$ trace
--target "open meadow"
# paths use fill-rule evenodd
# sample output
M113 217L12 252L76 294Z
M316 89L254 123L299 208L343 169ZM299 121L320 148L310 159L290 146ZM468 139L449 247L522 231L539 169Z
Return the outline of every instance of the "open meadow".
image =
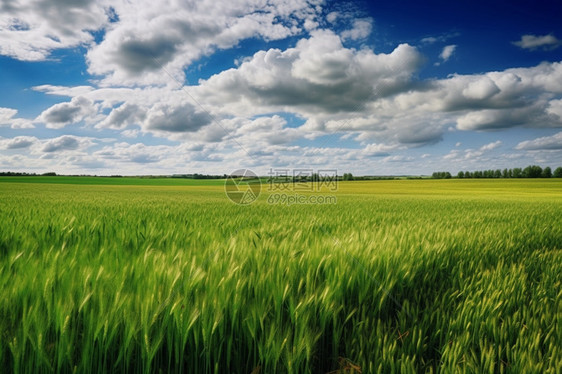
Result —
M234 204L226 197L222 181L138 182L107 178L105 184L82 184L80 179L24 179L0 178L0 367L3 372L32 373L44 372L311 373L378 373L453 372L558 373L562 365L562 180L408 180L339 182L336 192L322 192L338 198L334 204L272 204L264 187L258 201L246 206Z

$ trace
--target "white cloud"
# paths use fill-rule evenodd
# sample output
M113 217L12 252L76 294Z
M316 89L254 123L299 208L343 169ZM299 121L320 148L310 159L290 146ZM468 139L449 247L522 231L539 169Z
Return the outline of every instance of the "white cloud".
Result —
M562 92L562 87L555 83L562 79L562 63L544 63L534 67L510 69L502 71L471 75L454 75L445 79L431 81L421 90L412 90L390 99L383 106L390 114L404 111L421 116L428 113L441 113L441 117L450 116L460 130L495 130L519 126L530 127L562 127L561 117L557 115L559 97Z
M321 14L323 0L271 0L266 3L261 0L233 0L220 4L212 0L191 1L185 2L140 0L133 3L125 1L103 1L86 0L70 4L65 0L26 0L14 3L3 2L0 6L0 54L10 56L21 60L38 61L47 59L53 50L84 45L88 48L87 57L89 73L100 76L104 84L151 84L174 83L174 79L184 81L183 69L202 56L208 55L219 49L232 48L242 40L256 37L267 41L281 39L315 29L318 25L317 16ZM98 44L94 43L93 31L104 32L104 38Z
M533 140L525 141L519 143L516 147L516 149L521 150L562 150L562 131L556 134L551 136L537 138Z
M121 88L109 88L73 90L65 87L34 87L48 94L55 92L70 96L72 101L56 104L47 109L37 118L37 122L46 122L48 128L60 128L83 120L99 129L105 128L123 131L128 131L127 136L138 135L138 131L134 133L134 126L145 132L153 133L158 136L178 140L185 139L185 134L189 133L189 138L200 137L210 140L219 140L204 127L212 123L212 117L200 107L193 103L191 98L182 89L178 90L167 87ZM220 135L225 135L222 129Z
M199 102L204 104L205 110L197 106L184 91L167 87L119 88L72 88L44 86L37 89L48 94L65 94L74 99L82 97L94 103L98 110L109 107L109 114L102 116L99 112L89 117L100 118L95 127L125 131L124 136L136 136L148 132L160 137L182 142L196 141L211 142L234 140L253 152L256 145L289 144L299 139L313 139L326 134L340 133L362 144L380 143L393 147L399 146L416 147L440 141L445 131L456 125L456 129L466 131L488 131L516 127L562 127L560 113L560 86L554 83L562 76L562 63L546 63L533 67L471 75L454 75L449 78L418 83L412 78L422 58L416 50L406 45L398 46L392 54L376 54L372 51L345 48L335 33L317 29L310 38L301 40L296 47L282 51L275 49L259 52L244 61L238 68L225 71L186 89ZM283 118L263 114L286 111L305 119L305 124L296 128L288 128ZM271 126L259 131L260 120ZM270 119L246 120L257 115ZM213 122L205 112L209 111L218 123Z
M439 142L447 130L488 131L516 127L562 127L562 86L562 63L546 63L533 67L469 75L452 75L446 78L420 81L416 76L425 59L415 48L407 44L399 45L390 53L378 53L367 47L357 49L344 46L344 36L332 31L312 28L315 17L306 12L294 23L299 30L309 21L310 35L299 40L293 48L263 50L241 60L239 66L219 73L196 84L178 89L170 85L124 87L117 83L131 83L116 77L138 70L141 76L160 74L159 67L141 59L109 63L106 79L88 86L67 87L46 85L34 87L36 91L51 95L68 96L70 101L57 104L45 110L36 120L46 122L48 128L59 128L82 121L104 131L119 131L121 136L139 139L147 133L185 145L204 144L201 150L187 152L174 147L109 145L91 155L109 164L114 160L125 163L124 169L133 170L130 165L148 165L173 170L172 159L179 157L194 168L200 162L218 162L236 156L238 160L253 163L340 163L344 165L352 159L365 160L377 157L390 157L387 162L404 158L391 158L403 150ZM170 36L174 44L171 56L158 52L161 58L168 59L169 73L180 72L184 62L184 40L175 45L175 28L158 32L158 27L149 26L141 39L142 48L151 48L150 37L165 38L164 42L154 44L161 48ZM76 158L65 162L95 165L83 155L74 155L87 148L71 139L40 141L42 149L54 149L46 156L62 160L60 153L72 153ZM295 140L309 141L333 133L339 134L332 139L343 138L358 142L365 149L356 151L344 148L327 151L318 140L315 147L296 147ZM496 142L479 149L460 151L449 158L465 160L480 157L500 144ZM287 112L300 118L306 123L294 129L277 112ZM137 39L117 39L115 47L137 50ZM4 107L3 117L12 119L17 112ZM282 26L293 28L287 20ZM213 52L203 49L196 54ZM28 147L33 150L39 147L35 144ZM136 40L132 45L123 40ZM222 48L218 43L210 48ZM110 28L122 27L113 23ZM450 58L454 49L445 58Z
M36 137L26 136L19 136L9 139L4 139L0 138L0 149L13 150L17 150L26 149L36 143L38 139Z
M94 115L97 111L97 110L94 106L93 102L82 96L73 97L70 102L65 102L56 104L45 110L39 115L36 121L45 123L48 128L59 129L71 124L77 123L83 120L88 116Z
M18 111L16 109L8 108L4 108L0 107L0 124L8 124L11 119L16 115Z
M110 9L109 4L104 1L87 0L74 2L70 5L66 0L25 0L16 2L1 2L0 7L0 54L27 61L39 61L48 58L51 52L56 49L67 48L92 43L94 39L90 31L100 30L109 22L109 16Z
M305 114L361 111L365 104L376 97L383 97L408 88L412 75L423 62L423 58L416 49L406 44L399 45L391 54L376 54L370 49L357 50L346 48L342 45L340 37L328 30L315 30L309 39L303 39L297 43L296 47L282 51L275 49L259 52L242 63L238 68L224 71L202 82L196 91L203 102L221 106L222 110L234 113L259 114L269 110L274 111L285 110Z
M9 126L14 129L25 129L34 128L32 121L26 119L20 118L14 118L18 112L16 109L10 108L0 107L0 127L5 126Z
M99 128L108 128L119 129L128 127L128 126L141 123L146 117L146 113L139 105L126 102L118 107L112 110L106 118L102 121L95 125Z
M144 124L147 130L177 133L190 132L194 132L211 123L211 119L208 114L197 109L192 104L186 103L182 105L157 104L148 110Z
M497 94L501 91L498 87L493 80L488 77L482 77L484 78L469 82L466 88L462 92L463 96L468 99L483 100L491 98L493 95Z
M363 148L363 152L366 156L371 157L376 157L389 156L389 152L399 149L399 146L395 145L390 145L378 143L370 143L372 144L368 144Z
M457 32L451 32L443 34L434 36L428 36L421 39L420 41L422 44L426 44L443 43L452 38L458 37L461 34Z
M464 150L454 149L444 156L443 157L444 160L453 161L457 163L460 162L476 162L485 160L486 154L502 146L502 142L498 140L484 145L477 149L466 149Z
M545 35L538 35L526 34L521 37L521 40L511 43L521 48L531 50L539 49L550 50L558 48L562 43L561 41L551 34Z
M457 123L457 128L461 130L495 130L520 126L531 127L562 127L562 122L558 116L550 115L547 112L545 103L538 102L532 105L519 108L511 108L510 110L500 109L488 109L476 111L472 111L458 118Z
M340 15L339 12L335 11L333 11L328 14L327 13L326 20L331 23L337 22L336 21Z
M79 148L80 144L77 138L72 136L62 136L55 139L50 140L43 146L42 151L45 152L54 152L70 150L75 150Z
M281 39L314 29L316 25L315 17L319 13L321 1L310 1L298 0L287 2L280 0L273 0L266 4L259 0L235 0L220 4L213 0L205 0L187 3L177 2L157 2L145 0L141 4L124 2L114 6L120 18L118 22L108 27L103 41L89 50L87 56L90 73L103 76L103 84L148 84L173 83L184 80L183 69L201 57L210 54L219 49L226 49L237 45L240 41L250 38L260 38L267 41Z
M357 19L353 21L352 29L341 31L341 36L343 40L351 39L352 40L356 40L363 39L370 35L372 28L372 19L368 18L364 19Z
M95 89L91 86L77 86L71 87L65 86L43 85L37 86L31 88L35 91L42 92L50 95L63 96L73 97L86 95L88 93L93 91Z
M448 61L455 51L457 47L457 45L448 45L446 46L445 46L439 56L443 61L444 62Z
M562 119L562 99L557 99L559 100L550 100L548 105L547 112L550 114L556 115L561 121Z
M498 141L493 142L485 145L479 148L481 149L478 150L483 151L488 151L493 150L501 146L502 142L498 140Z

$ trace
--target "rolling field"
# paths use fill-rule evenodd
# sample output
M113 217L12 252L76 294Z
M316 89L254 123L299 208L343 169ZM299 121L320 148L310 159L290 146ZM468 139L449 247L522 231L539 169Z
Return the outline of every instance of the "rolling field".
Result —
M558 373L562 365L562 180L415 180L344 182L338 184L337 204L269 204L267 190L251 206L236 205L226 198L222 181L158 185L56 184L47 179L30 184L0 180L0 367L3 372L31 373L46 372L319 373L378 373L453 372Z

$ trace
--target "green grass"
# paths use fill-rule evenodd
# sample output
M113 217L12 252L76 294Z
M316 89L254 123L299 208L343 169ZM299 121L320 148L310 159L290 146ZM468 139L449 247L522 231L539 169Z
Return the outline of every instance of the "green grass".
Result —
M123 372L249 373L259 368L260 373L349 373L359 366L363 373L454 372L558 373L562 364L561 332L562 216L562 181L505 180L467 181L404 180L340 183L335 205L267 205L267 190L250 206L236 206L227 199L221 185L161 186L133 186L0 183L0 366L3 372Z
M53 184L69 184L92 185L141 185L164 186L190 186L194 185L199 186L222 186L225 180L217 179L197 179L175 178L116 177L62 176L0 176L0 183L30 183Z

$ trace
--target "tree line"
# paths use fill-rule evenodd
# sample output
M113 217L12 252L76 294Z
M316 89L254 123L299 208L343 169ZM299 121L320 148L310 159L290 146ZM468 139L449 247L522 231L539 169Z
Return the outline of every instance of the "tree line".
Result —
M0 176L56 176L58 175L54 172L48 172L40 174L35 173L19 172L14 172L8 171L6 172L0 172Z
M472 171L459 171L456 177L461 179L474 178L553 178L562 178L562 167L558 167L553 172L550 167L541 168L540 166L534 165L530 165L525 168L495 169ZM453 177L450 172L442 172L435 172L432 174L432 178L437 179L449 179Z

